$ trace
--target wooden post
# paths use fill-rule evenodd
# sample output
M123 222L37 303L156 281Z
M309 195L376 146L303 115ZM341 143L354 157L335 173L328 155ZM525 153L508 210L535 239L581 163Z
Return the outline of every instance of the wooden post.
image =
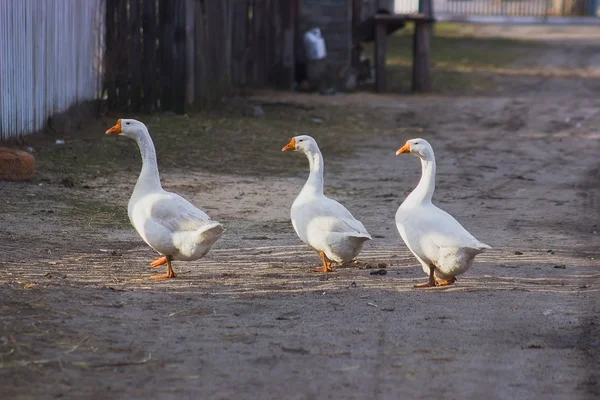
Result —
M386 48L387 32L386 21L375 18L374 20L375 30L375 51L376 89L377 92L383 92L387 90L386 61Z
M420 21L415 21L415 29L413 39L413 59L412 88L413 92L426 92L431 90L430 71L430 45L433 28L433 12L431 0L419 0L419 9L428 19Z
M412 84L412 90L415 92L425 92L431 90L430 73L430 63L429 59L430 49L430 42L432 30L432 23L425 21L415 21L415 30L413 38L413 61Z

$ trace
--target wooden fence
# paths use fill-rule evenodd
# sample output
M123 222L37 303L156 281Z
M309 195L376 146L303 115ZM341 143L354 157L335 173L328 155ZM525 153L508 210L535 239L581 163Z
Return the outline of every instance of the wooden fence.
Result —
M297 24L298 0L106 0L106 32L105 87L109 109L139 111L169 110L181 113L188 109L218 102L233 85L271 85L289 88L293 85L295 32Z
M99 98L102 73L101 69L104 0L0 0L0 86L0 141L15 138L42 129L51 115L68 110L72 105Z

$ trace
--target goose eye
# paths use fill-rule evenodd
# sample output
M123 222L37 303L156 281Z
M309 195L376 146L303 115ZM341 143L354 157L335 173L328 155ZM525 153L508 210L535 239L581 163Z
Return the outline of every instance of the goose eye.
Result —
M130 125L130 122L126 122L126 125Z
M304 139L300 139L299 142L302 142L303 140Z

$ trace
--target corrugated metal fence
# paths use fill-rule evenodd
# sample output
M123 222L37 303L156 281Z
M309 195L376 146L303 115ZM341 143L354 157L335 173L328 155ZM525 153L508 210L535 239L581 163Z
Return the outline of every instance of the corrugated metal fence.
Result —
M543 17L558 16L566 17L583 16L596 16L597 12L597 7L596 0L432 0L433 7L436 17L441 17L451 15L509 16ZM395 13L409 13L418 12L419 5L419 0L395 0Z
M0 141L16 137L42 129L49 116L64 111L80 101L97 99L101 89L101 71L104 13L104 0L0 0Z

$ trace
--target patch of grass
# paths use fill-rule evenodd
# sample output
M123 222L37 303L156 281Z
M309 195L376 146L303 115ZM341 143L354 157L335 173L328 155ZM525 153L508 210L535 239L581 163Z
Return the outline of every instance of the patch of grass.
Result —
M62 208L59 212L61 215L68 216L69 220L78 220L92 227L129 228L130 224L126 208L119 205L110 204L105 201L68 197L55 197L54 201L64 204L66 208Z
M156 115L123 115L119 116L139 119L147 125L156 147L160 169L191 167L217 173L262 174L280 174L295 173L299 166L305 166L305 159L280 152L293 135L308 134L316 137L322 150L329 158L344 157L353 150L351 137L377 130L367 110L350 107L320 106L301 106L284 103L250 104L244 102L235 106L228 105L219 111L210 111L187 115L162 114ZM115 123L117 118L106 118L88 124L76 132L60 137L65 139L65 145L56 145L53 139L42 137L30 141L37 152L37 169L42 178L71 175L79 179L109 175L113 172L124 169L137 174L142 166L136 143L127 138L108 136L103 133ZM254 116L252 111L257 105L263 108L265 116Z
M476 37L474 26L454 23L436 23L431 45L432 85L435 91L454 94L466 92L476 94L484 93L490 90L494 82L490 78L492 74L500 72L504 69L510 69L518 58L535 50L535 43L514 39L500 38ZM389 37L388 42L387 65L391 90L406 92L410 91L412 68L412 37L414 29L414 24L408 24L406 28ZM370 43L366 51L373 55L373 44Z

